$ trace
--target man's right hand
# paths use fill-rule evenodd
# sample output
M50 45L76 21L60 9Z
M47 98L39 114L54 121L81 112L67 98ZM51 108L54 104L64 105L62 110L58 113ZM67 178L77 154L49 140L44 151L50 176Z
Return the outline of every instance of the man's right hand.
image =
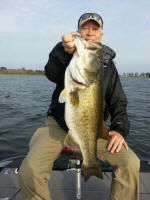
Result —
M64 50L70 54L73 54L76 50L75 43L74 45L74 40L72 36L74 34L80 34L77 32L71 32L73 33L65 34L62 36L62 44L64 48Z

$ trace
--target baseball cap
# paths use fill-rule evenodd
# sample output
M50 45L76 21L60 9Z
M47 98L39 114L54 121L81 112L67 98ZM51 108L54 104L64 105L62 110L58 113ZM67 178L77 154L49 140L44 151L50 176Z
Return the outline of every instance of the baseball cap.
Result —
M103 27L103 20L101 16L99 14L95 13L85 13L82 15L81 16L78 21L78 29L80 29L83 24L89 20L93 20L97 22L100 26L102 29Z

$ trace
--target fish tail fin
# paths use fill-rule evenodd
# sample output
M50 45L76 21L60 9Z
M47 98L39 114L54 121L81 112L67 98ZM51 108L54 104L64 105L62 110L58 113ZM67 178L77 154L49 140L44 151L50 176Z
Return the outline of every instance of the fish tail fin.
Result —
M96 164L92 166L87 168L87 167L83 165L85 164L82 165L81 172L84 178L84 181L87 182L90 176L95 176L99 178L103 179L102 171L99 163L97 162Z

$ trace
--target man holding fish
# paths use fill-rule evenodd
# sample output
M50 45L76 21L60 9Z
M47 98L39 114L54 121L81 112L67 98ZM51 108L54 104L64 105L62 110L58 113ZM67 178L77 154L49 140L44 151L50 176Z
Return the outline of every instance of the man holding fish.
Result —
M48 182L54 161L59 156L65 145L79 147L83 155L82 174L86 182L91 175L102 178L101 170L96 158L110 164L113 169L113 176L110 195L110 200L139 200L139 172L140 162L136 155L128 146L125 140L129 132L129 123L126 111L127 101L126 97L122 88L118 73L113 60L115 56L115 52L108 46L101 44L103 33L103 21L100 15L93 13L85 13L78 19L78 31L63 35L62 42L58 43L50 53L48 62L45 68L45 73L48 79L56 83L56 88L53 94L51 104L48 113L48 121L47 126L37 130L31 139L29 152L20 169L20 184L28 199L42 199L49 200L50 196L48 188ZM108 129L105 123L109 115L111 123Z

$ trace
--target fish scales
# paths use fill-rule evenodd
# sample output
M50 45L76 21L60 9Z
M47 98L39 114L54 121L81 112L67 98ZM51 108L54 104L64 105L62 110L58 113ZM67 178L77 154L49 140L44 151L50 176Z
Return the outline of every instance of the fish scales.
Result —
M97 87L97 84L93 84L95 85L92 85L88 88L84 90L79 93L79 103L78 112L75 112L73 116L72 115L72 120L75 120L76 118L76 123L74 123L74 124L76 131L80 133L79 137L79 141L80 139L82 142L82 138L87 138L87 140L84 144L84 147L82 144L81 150L83 154L86 154L86 151L88 151L88 157L84 156L88 160L85 160L85 164L89 166L91 162L91 161L96 159L96 140L98 136L99 132L100 112L99 104L100 98L96 98L98 97L97 88L98 90L100 89L95 87ZM88 146L89 148L86 147Z

